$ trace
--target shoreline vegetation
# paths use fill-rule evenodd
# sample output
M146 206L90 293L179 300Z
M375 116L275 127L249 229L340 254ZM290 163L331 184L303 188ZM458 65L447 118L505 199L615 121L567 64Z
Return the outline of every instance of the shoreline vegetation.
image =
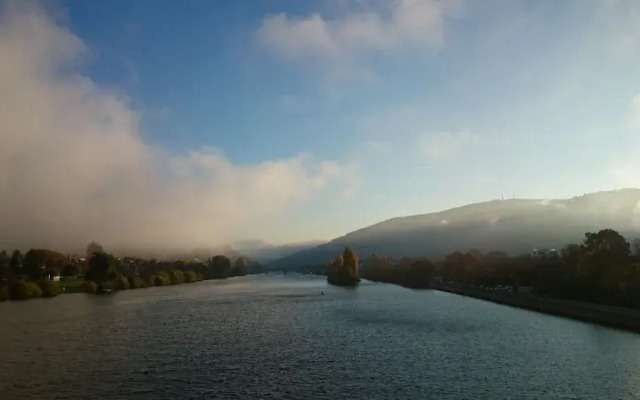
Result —
M636 240L634 247L619 233L611 229L605 229L595 233L587 232L582 243L566 245L560 252L553 250L534 251L530 254L514 257L501 252L482 252L474 250L465 253L455 252L439 260L424 258L408 258L393 260L383 255L373 255L361 263L353 250L348 247L329 264L300 270L326 276L328 284L355 288L359 283L361 278L376 282L390 283L413 289L434 289L517 307L620 328L640 332L640 243ZM82 292L99 293L196 282L264 272L261 266L252 263L243 256L234 261L222 255L214 256L203 262L146 260L127 257L121 259L104 252L99 244L92 242L88 247L86 260L71 258L49 250L31 249L23 257L17 249L10 257L4 252L0 253L0 300L21 300L40 297L53 297L61 293ZM51 278L56 274L63 275L59 282Z
M375 254L361 264L360 276L364 279L376 282L390 283L413 289L434 289L517 307L634 331L640 333L640 243L636 240L633 247L621 234L611 229L604 229L595 233L587 232L581 244L569 244L559 251L551 250L534 251L530 254L513 257L501 252L483 253L474 249L466 253L456 252L452 253L442 259L433 261L427 258L392 260L387 256ZM345 258L344 254L328 265L312 268L311 273L327 275L328 283L341 284L335 277ZM357 261L357 256L349 249L344 249L349 251Z
M0 253L0 301L13 300L24 300L42 297L54 297L59 294L82 292L92 294L110 293L125 290L191 283L212 279L222 279L262 272L262 268L259 264L253 263L245 257L238 257L234 260L222 255L216 255L205 261L159 261L154 259L148 260L131 257L118 258L105 252L98 243L93 242L88 245L86 258L67 256L54 251L43 249L31 249L23 256L18 249L9 257L5 251Z

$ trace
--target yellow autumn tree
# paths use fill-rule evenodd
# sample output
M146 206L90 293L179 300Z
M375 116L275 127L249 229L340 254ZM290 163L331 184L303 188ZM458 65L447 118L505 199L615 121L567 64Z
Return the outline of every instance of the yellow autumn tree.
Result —
M360 282L358 268L359 264L357 255L349 248L347 246L341 255L340 255L332 262L327 275L327 279L330 284L342 286L355 286Z

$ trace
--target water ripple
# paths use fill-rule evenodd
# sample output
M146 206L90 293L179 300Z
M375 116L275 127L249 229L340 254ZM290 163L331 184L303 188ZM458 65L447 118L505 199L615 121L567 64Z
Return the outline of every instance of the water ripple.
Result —
M328 287L322 278L290 276L257 276L225 281L123 292L113 296L64 295L50 300L0 304L0 399L8 399L252 399L376 399L383 398L428 399L629 399L640 398L640 336L583 323L433 291L413 291L390 285L366 284L355 290Z

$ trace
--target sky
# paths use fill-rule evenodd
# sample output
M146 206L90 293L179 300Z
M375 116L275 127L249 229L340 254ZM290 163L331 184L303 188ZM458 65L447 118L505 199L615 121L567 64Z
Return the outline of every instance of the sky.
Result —
M502 198L565 198L601 190L640 186L640 3L634 0L534 1L502 0L331 0L127 1L92 2L80 0L32 1L0 0L0 204L2 224L0 248L31 247L77 249L94 239L108 246L181 249L216 245L242 239L259 239L276 244L330 239L392 217L433 212L470 203Z

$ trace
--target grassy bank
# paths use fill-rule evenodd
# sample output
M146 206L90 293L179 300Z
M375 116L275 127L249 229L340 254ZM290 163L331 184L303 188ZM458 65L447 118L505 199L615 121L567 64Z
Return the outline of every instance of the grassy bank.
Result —
M79 293L83 292L83 287L84 279L80 278L70 277L64 277L59 281L60 291L61 294L70 293Z
M94 294L98 292L98 286L95 282L81 278L73 278L69 277L56 281L43 280L37 282L21 279L0 283L0 301L13 300L25 300L42 297L54 297L60 294L75 293L85 293ZM145 277L117 275L113 280L105 283L103 288L115 291L146 288L155 286L176 285L186 283L193 283L204 280L201 274L191 271L186 271L171 270L167 271L160 271L156 274Z
M158 286L165 286L192 283L198 282L204 280L203 276L195 271L187 270L174 270L158 271L154 274L143 277L139 276L133 276L117 275L114 279L103 284L103 289L117 291L148 288ZM86 293L94 294L99 291L99 285L90 279L82 282L80 290Z
M496 303L569 318L627 330L640 333L640 311L634 309L574 301L537 296L533 294L506 293L490 291L476 287L467 287L456 285L435 284L434 289L465 296L471 297Z

